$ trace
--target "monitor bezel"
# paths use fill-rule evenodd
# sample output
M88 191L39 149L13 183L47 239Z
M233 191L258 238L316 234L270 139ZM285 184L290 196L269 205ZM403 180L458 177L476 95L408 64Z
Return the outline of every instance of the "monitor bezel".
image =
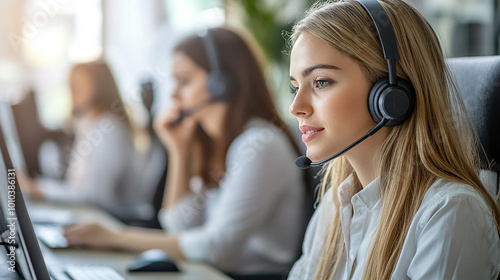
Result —
M29 277L34 280L50 280L50 278L46 264L30 219L22 193L19 186L18 179L14 180L15 192L15 209L18 225L16 228L18 247L22 252L27 266L22 268L23 274L26 270L30 274ZM2 129L0 129L0 150L7 170L11 169L15 170L8 151ZM29 275L22 275L25 278ZM17 264L19 264L19 260L17 260Z

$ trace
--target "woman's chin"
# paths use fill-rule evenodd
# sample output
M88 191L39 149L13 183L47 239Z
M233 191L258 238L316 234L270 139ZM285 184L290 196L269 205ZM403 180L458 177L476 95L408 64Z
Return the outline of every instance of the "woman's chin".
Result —
M313 162L317 162L322 160L328 157L323 154L315 153L307 151L306 156Z
M306 156L313 162L318 162L326 159L330 157L336 153L336 151L328 151L324 149L315 149L311 147L307 149Z

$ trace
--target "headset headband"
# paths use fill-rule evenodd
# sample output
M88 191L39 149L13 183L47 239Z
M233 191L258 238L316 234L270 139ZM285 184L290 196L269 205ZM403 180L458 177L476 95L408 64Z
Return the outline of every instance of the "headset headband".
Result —
M217 51L216 49L210 33L211 31L210 29L206 29L203 33L198 36L202 39L202 41L203 45L206 52L210 67L211 68L209 72L216 73L220 73L222 72L220 67L219 62Z
M387 14L380 3L376 0L355 0L360 3L370 17L374 25L381 43L382 48L384 56L388 64L389 84L393 85L397 84L397 79L396 72L395 61L399 59L399 54L397 48L397 44L392 24Z

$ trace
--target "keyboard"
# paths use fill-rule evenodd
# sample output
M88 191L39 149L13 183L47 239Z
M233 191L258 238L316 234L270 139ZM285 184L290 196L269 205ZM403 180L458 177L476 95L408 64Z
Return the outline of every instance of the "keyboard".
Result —
M37 224L33 227L38 238L50 248L68 248L68 243L64 235L64 230L62 226L54 225L49 225Z
M110 267L100 266L84 266L72 265L68 265L59 269L51 269L50 273L52 280L125 280L121 275Z

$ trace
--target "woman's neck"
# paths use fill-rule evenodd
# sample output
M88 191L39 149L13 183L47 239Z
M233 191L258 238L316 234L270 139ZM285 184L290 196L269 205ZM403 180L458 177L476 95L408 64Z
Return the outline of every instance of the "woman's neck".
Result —
M217 146L222 142L224 142L225 134L225 123L227 107L225 103L216 103L212 104L212 110L206 113L210 118L205 118L200 121L200 123L205 132L214 140Z
M226 152L223 143L216 143L217 147L215 147L213 159L211 161L211 166L212 172L216 173L214 174L219 174L218 178L219 177L225 172L225 160Z
M100 109L96 108L91 108L82 113L82 117L86 119L93 120L97 119L98 118L103 114L104 114L104 111Z
M203 129L213 141L213 147L212 156L208 160L210 167L210 171L212 174L214 181L218 181L223 174L225 170L226 143L225 139L226 135L225 126L227 107L226 103L212 103L206 114L207 118L203 118L200 120L200 124Z
M350 151L345 155L351 165L355 171L358 178L363 188L365 187L374 180L378 177L378 171L380 160L380 153L383 143L386 138L388 134L388 128L382 128L379 132L370 137L354 149Z
M371 182L377 178L376 165L371 162L349 158L349 161L351 165L355 171L358 178L363 188L365 187Z

